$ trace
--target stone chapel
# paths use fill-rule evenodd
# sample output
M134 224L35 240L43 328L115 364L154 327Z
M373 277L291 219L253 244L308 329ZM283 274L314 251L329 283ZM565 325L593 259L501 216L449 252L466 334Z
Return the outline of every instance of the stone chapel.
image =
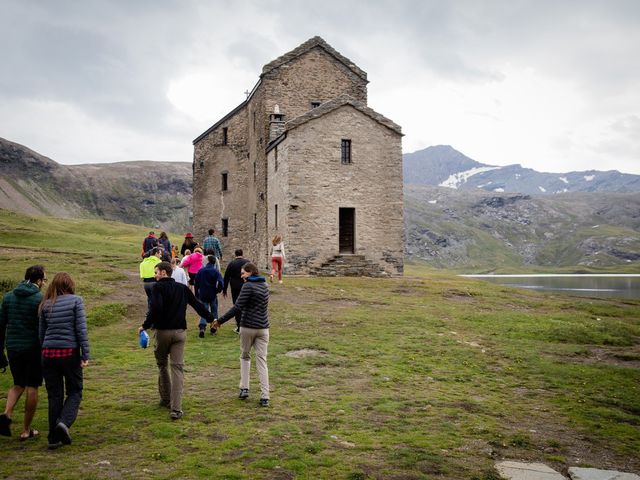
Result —
M245 100L194 140L193 185L193 218L196 237L201 241L209 228L214 228L223 245L225 263L231 259L234 249L243 248L246 257L262 268L270 268L271 239L278 233L282 236L286 251L285 273L328 275L402 275L404 247L402 155L400 126L367 106L367 74L319 37L314 37L293 50L265 65L258 81Z

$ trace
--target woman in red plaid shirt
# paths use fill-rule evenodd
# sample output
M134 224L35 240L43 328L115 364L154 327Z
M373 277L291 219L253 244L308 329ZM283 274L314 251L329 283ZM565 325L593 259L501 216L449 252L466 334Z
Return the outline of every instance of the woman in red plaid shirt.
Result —
M89 346L86 320L82 298L75 295L75 283L69 274L62 272L55 275L45 294L39 313L39 334L42 347L42 366L48 397L49 435L49 448L54 449L71 442L69 429L76 419L82 397L83 383L83 368L87 367L89 362Z

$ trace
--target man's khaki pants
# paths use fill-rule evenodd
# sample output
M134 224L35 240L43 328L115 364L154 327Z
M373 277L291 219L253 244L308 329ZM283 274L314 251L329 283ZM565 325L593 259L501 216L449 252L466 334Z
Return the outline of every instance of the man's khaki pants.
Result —
M172 330L156 330L155 337L155 354L156 360L159 370L158 385L161 402L165 405L170 406L171 410L182 412L183 373L184 351L186 339L186 330L182 329L174 329ZM171 368L171 375L169 375L168 366L169 359Z
M269 385L267 361L267 355L269 339L269 329L255 329L244 327L240 327L240 346L241 350L240 361L241 372L240 389L249 389L249 378L251 360L250 351L253 346L256 358L256 367L261 388L261 398L265 399L269 399Z

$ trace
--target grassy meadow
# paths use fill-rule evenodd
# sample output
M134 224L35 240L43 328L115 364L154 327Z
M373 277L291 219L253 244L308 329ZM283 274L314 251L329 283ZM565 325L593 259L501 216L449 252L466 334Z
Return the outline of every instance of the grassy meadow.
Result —
M78 420L71 429L73 444L52 452L46 449L47 407L45 387L33 426L40 431L40 439L18 442L24 401L15 408L12 438L0 437L0 477L15 479L213 478L218 479L497 479L493 462L503 459L543 462L561 471L573 465L640 472L640 301L577 298L510 289L409 264L402 279L287 277L284 285L273 285L270 304L271 336L269 363L272 397L269 409L258 407L259 389L253 364L250 399L237 400L239 375L238 342L230 321L215 337L197 338L197 316L190 310L185 366L184 419L171 422L167 410L158 407L157 374L152 349L139 349L136 332L146 310L146 298L137 275L139 245L148 229L113 222L35 218L0 210L0 289L4 292L18 282L28 265L44 263L50 279L57 270L71 272L87 305L92 362L85 372L85 392ZM0 375L0 409L12 382L9 372Z

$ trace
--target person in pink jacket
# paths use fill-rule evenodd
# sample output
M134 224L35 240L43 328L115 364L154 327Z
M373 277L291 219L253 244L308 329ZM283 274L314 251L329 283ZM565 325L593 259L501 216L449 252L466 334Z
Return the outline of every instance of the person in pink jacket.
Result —
M202 267L202 263L203 255L201 248L197 247L191 255L185 256L179 266L186 269L189 277L189 284L191 289L193 290L194 283L196 275Z

